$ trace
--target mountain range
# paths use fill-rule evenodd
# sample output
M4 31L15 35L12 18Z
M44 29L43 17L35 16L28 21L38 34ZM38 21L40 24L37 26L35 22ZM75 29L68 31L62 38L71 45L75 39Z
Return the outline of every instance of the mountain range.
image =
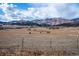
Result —
M34 26L32 25L37 26L79 26L79 18L70 19L58 18L48 18L44 19L37 19L30 21L22 20L18 20L6 22L0 21L0 25L23 25Z

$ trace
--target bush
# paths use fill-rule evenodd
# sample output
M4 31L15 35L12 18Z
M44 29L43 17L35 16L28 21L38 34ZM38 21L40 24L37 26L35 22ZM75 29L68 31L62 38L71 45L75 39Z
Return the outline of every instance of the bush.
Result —
M50 32L51 31L47 31L48 35Z
M31 28L28 28L29 31L31 31Z
M28 33L31 34L31 32Z

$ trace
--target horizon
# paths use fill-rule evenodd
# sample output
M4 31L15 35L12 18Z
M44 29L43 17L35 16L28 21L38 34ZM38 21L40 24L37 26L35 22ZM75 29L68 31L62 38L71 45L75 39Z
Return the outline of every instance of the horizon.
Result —
M63 18L68 19L79 18L79 3L0 3L0 21L7 21L22 20L32 20L39 19L54 18Z

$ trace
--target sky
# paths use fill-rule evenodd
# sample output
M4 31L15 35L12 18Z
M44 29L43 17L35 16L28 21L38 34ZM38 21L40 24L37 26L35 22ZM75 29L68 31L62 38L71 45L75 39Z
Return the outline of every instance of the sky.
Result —
M7 21L22 20L32 20L39 19L54 18L63 18L68 19L79 18L79 4L77 3L0 3L0 21Z

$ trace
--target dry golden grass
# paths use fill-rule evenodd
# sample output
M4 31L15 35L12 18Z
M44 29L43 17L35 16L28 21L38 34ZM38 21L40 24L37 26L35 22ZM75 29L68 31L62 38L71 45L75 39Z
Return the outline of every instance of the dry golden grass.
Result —
M2 49L4 50L0 50L0 56L73 56L78 54L76 52L66 51L43 51L35 50L37 51L24 50L6 50Z
M57 56L66 55L79 55L79 45L77 41L79 38L79 28L77 27L73 27L69 28L55 29L39 28L30 28L16 29L12 29L0 30L0 49L2 45L3 46L7 46L5 45L10 46L19 45L19 49L21 50L16 49L18 50L12 50L8 49L10 50L5 50L5 48L0 50L0 55L53 55ZM24 43L22 45L22 39L24 39ZM20 49L24 48L27 50L22 50ZM10 47L11 49L14 47ZM30 48L29 49L29 50L26 49Z

